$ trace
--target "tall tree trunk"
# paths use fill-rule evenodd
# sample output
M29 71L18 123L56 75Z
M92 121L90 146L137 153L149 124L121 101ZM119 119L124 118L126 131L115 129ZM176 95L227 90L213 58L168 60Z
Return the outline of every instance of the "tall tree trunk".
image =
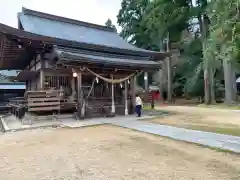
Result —
M210 86L209 73L210 75L209 68L210 70L209 66L209 63L207 59L204 59L204 86L205 100L205 104L210 104L211 102L211 97ZM198 20L199 20L200 27L201 33L202 43L202 47L203 51L205 48L205 44L207 33L206 34L207 29L205 28L207 28L205 22L204 23L204 18L201 17L203 16L199 16Z
M232 75L233 89L233 98L236 103L238 99L237 98L237 91L236 76L236 71L233 67L232 70Z
M204 80L205 84L204 86L205 98L205 102L206 104L210 104L215 103L215 87L214 74L214 70L212 66L209 62L209 59L204 59ZM208 25L209 23L207 14L204 11L208 4L208 1L206 0L200 0L202 1L197 1L197 5L203 10L203 14L199 14L198 18L200 29L202 39L202 43L203 49L205 49L204 45L207 39L208 33Z
M225 85L225 103L229 105L234 104L236 100L236 80L235 71L233 70L232 63L227 60L223 60L224 77Z
M212 68L210 68L209 74L210 88L209 86L210 90L210 104L216 104L215 95L215 80L214 76L215 72L214 74L214 69Z
M210 104L210 91L209 84L210 86L209 79L209 74L208 67L204 67L204 90L205 96L204 100L205 104ZM205 66L207 66L206 64L208 63L206 63Z
M204 84L205 100L205 104L213 104L216 102L215 99L215 87L214 72L214 68L212 67L212 63L209 62L209 59L205 59L204 66L204 78L205 86ZM206 14L202 14L204 15L198 17L199 23L200 23L200 27L202 39L202 44L204 50L205 48L205 43L207 39L208 29L208 18Z
M168 83L167 90L167 97L168 103L172 103L172 92L173 94L172 85L172 59L173 58L169 57L166 59L167 71L167 79L168 81L167 85ZM167 35L166 50L168 52L170 52L170 36L169 31Z

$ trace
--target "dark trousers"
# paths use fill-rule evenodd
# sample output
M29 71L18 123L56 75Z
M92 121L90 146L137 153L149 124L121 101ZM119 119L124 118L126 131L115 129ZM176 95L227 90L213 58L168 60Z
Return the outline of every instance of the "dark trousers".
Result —
M140 105L136 105L136 112L139 118L140 117L141 117L142 106Z

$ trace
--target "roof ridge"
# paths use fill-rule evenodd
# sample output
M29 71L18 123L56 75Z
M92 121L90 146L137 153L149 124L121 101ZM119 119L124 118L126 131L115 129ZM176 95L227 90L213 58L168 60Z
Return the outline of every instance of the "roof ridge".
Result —
M101 25L91 23L77 20L60 16L55 15L42 12L29 9L22 7L22 13L26 15L30 15L35 16L42 18L54 20L77 25L82 26L98 29L105 31L114 32L116 32L117 31L113 28Z

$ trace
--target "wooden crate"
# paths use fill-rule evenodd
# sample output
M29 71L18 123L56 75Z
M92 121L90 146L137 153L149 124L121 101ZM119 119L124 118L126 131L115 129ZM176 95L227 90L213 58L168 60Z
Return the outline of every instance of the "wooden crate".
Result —
M41 90L43 91L30 91L26 92L27 102L27 107L29 112L33 112L48 111L60 111L60 99L61 101L60 95L61 91L57 90L47 90L45 91Z

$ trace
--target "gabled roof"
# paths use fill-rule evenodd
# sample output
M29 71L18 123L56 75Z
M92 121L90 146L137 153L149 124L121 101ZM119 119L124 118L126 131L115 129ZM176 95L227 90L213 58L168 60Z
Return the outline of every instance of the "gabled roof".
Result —
M75 57L82 58L90 62L112 65L125 66L128 59L130 65L136 68L146 67L152 69L156 68L159 63L154 62L154 60L162 60L171 54L145 50L135 47L124 40L116 33L114 29L103 26L93 24L52 15L23 8L22 12L18 14L19 22L19 29L13 28L0 23L0 69L24 69L34 57L37 51L40 52L44 50L51 51L55 47L64 47L65 49L71 49L71 52L67 52L61 53L66 57L77 53L71 53L76 52L80 53ZM87 51L87 54L83 53ZM106 57L105 61L103 57Z
M21 13L18 14L19 22L21 25L20 27L25 31L40 35L61 39L83 43L97 45L101 46L121 49L125 50L129 50L139 52L153 52L138 48L131 44L130 44L119 36L116 31L112 28L107 27L75 20L45 13L31 10L23 8Z
M22 10L23 11L18 14L20 15L33 16L45 19L47 19L51 20L65 23L79 25L77 26L82 26L95 29L106 31L113 32L115 32L115 29L110 27L99 25L87 22L77 20L64 17L58 16L51 14L49 14L38 11L31 10L23 7Z

